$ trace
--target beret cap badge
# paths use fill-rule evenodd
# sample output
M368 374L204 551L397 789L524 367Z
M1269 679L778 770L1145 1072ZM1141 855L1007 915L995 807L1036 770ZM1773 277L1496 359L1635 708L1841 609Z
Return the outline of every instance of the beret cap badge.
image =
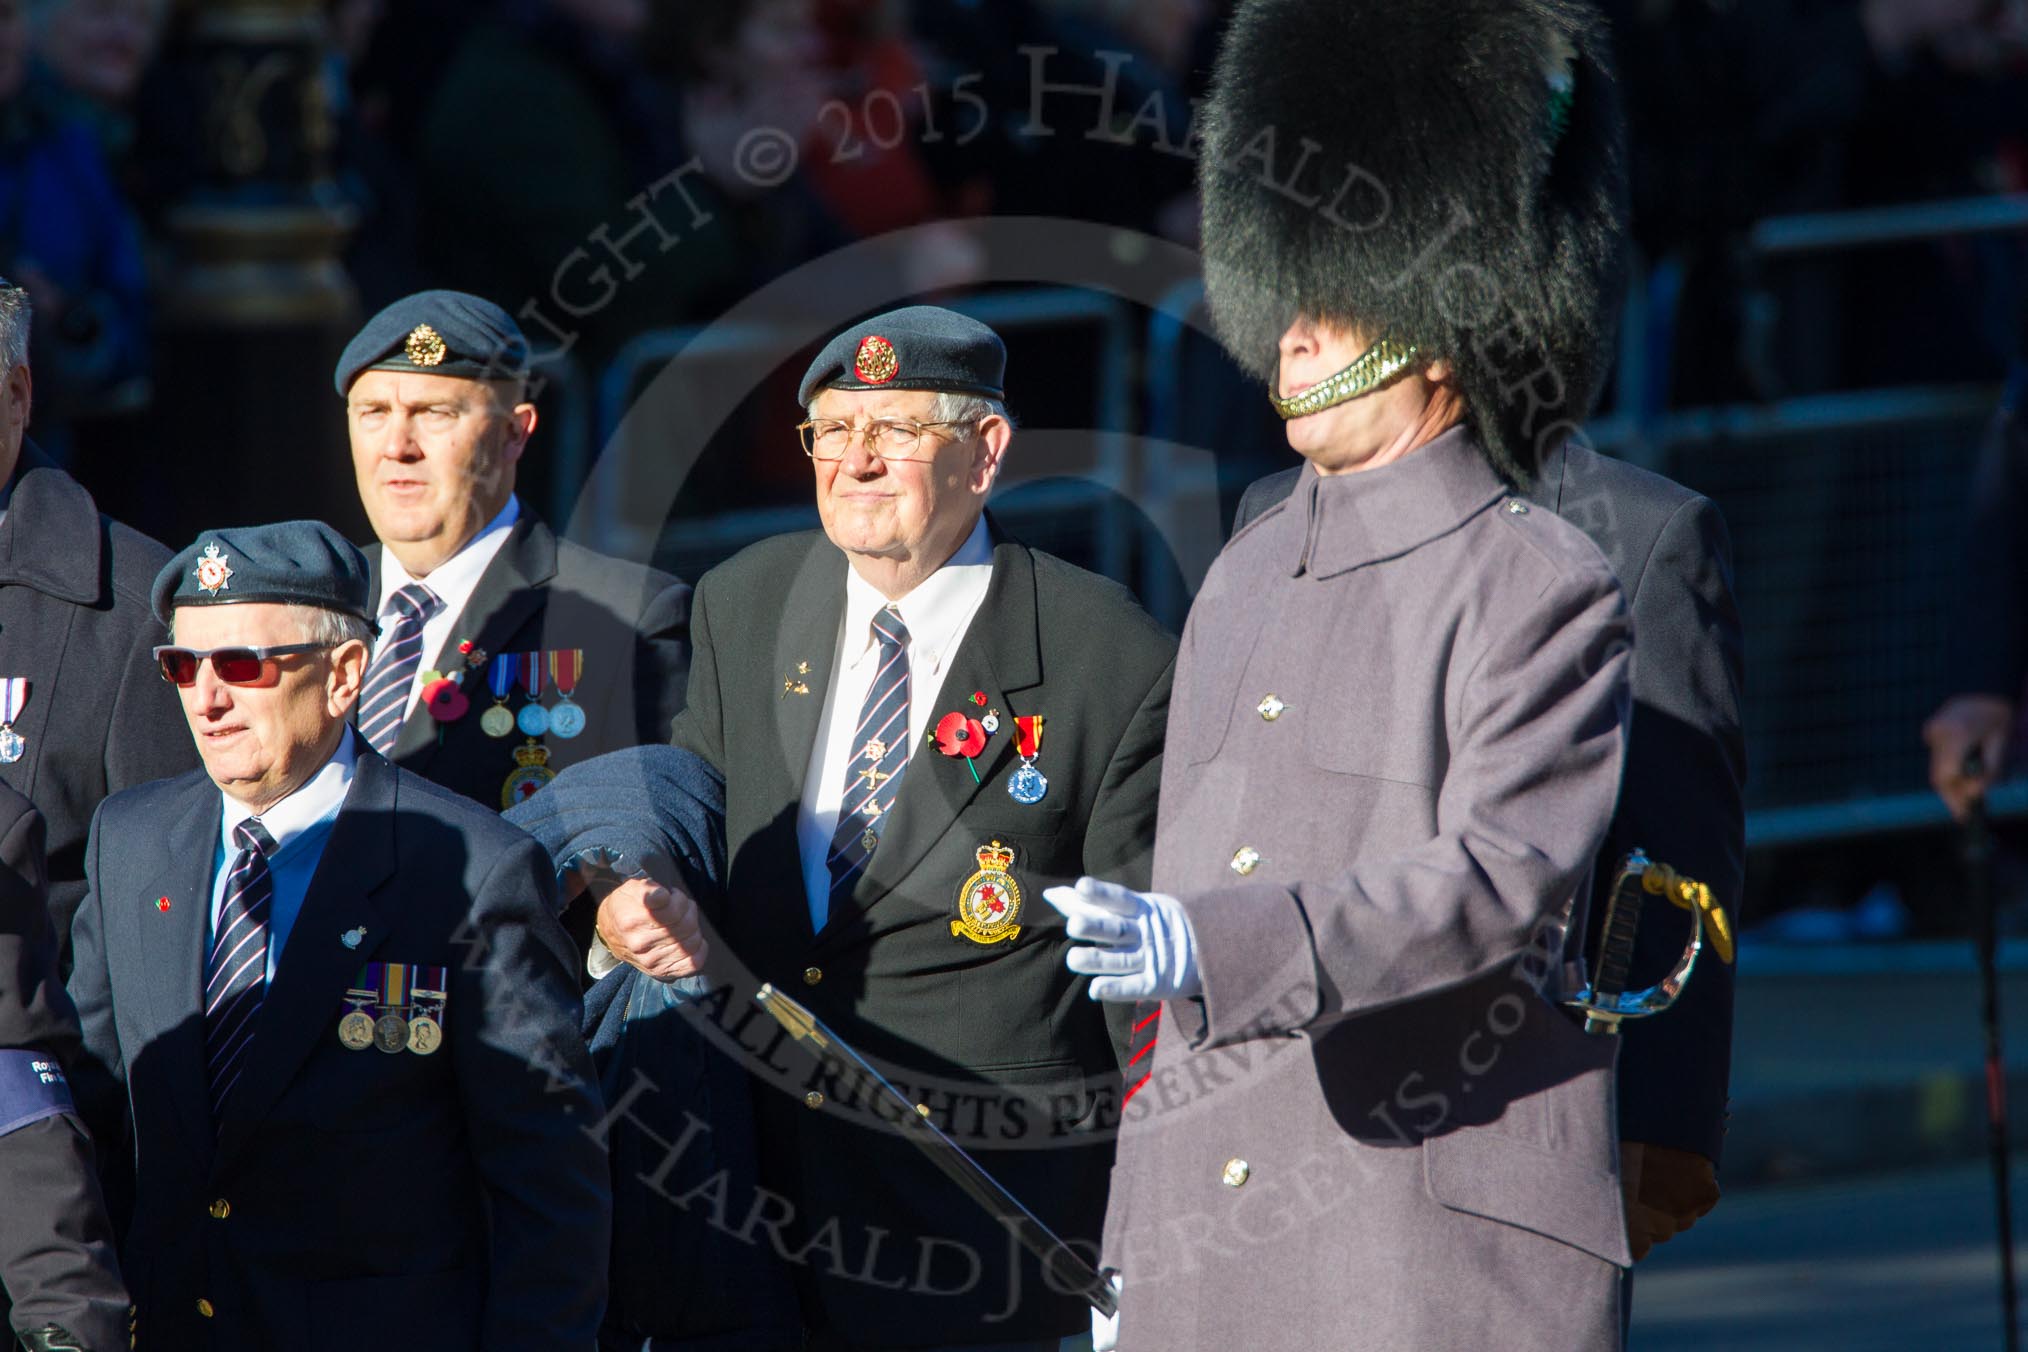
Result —
M404 343L404 353L411 363L419 367L433 367L443 363L448 351L445 341L433 327L426 323L415 326L408 334Z
M855 358L855 374L867 385L880 385L891 382L898 373L898 357L892 343L878 335L868 335L860 342Z
M221 590L228 589L233 570L216 542L207 545L194 570L200 588L209 594L215 595Z

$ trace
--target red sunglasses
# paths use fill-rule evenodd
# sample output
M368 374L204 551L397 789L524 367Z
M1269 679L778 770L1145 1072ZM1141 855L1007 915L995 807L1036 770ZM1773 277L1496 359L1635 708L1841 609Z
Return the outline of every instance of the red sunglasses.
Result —
M163 679L179 687L194 685L199 664L208 658L218 679L229 685L246 685L261 681L267 661L277 657L327 650L334 645L319 643L300 643L265 647L231 646L202 650L167 645L157 646L152 649Z

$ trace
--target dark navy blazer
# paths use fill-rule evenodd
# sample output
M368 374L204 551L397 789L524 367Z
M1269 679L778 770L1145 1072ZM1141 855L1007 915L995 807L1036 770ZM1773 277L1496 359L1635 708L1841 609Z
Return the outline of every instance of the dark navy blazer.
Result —
M201 771L111 797L94 819L71 990L83 1022L86 1056L75 1079L89 1122L131 1171L132 1215L121 1246L143 1349L357 1349L384 1344L491 1352L591 1348L604 1301L611 1198L605 1159L588 1128L603 1111L579 1028L578 958L554 917L553 871L536 843L492 814L393 766L361 745L354 780L267 993L241 1077L216 1128L209 1105L200 992L221 796ZM336 1035L346 990L368 961L448 967L444 1046L435 1055L346 1050ZM356 948L342 937L363 926Z

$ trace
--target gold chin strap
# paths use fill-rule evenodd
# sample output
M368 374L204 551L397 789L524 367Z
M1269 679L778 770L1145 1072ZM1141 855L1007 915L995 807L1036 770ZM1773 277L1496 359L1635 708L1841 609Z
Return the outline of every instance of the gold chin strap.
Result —
M1269 396L1275 411L1285 420L1312 414L1373 392L1397 378L1413 364L1418 354L1414 346L1383 337L1348 366L1326 379L1288 398Z

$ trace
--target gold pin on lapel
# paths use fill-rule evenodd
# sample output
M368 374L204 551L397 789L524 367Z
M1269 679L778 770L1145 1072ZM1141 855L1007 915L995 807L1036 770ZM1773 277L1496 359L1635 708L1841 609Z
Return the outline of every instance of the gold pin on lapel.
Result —
M798 678L809 674L810 664L805 660L797 663L794 673L784 677L782 693L777 699L784 699L791 693L806 695L810 693L808 683Z

